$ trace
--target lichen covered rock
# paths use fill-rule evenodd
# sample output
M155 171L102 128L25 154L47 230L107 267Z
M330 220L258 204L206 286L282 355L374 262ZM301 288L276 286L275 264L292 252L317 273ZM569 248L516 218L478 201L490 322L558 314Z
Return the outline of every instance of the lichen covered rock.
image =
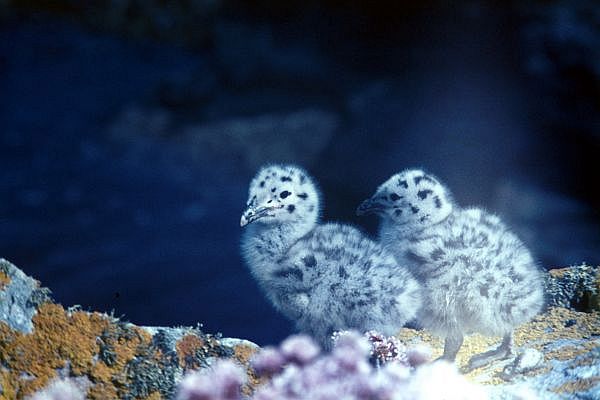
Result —
M174 396L177 384L186 372L210 365L214 359L229 358L246 368L251 354L258 348L250 342L239 340L229 340L207 334L196 328L155 328L135 326L103 313L82 311L76 308L66 309L52 301L47 290L39 288L38 282L28 277L7 261L0 260L0 269L3 285L0 289L0 297L3 311L0 321L0 398L11 399L21 399L49 385L57 379L70 377L88 380L86 399L168 399Z
M32 331L32 326L31 318L35 314L36 306L49 299L50 290L41 288L39 282L25 274L4 259L0 259L0 320L16 331L27 333Z
M596 311L588 313L580 312L560 307L551 307L532 321L519 327L515 333L516 352L508 359L500 360L466 374L469 379L487 386L494 399L530 398L520 397L524 393L529 393L541 399L589 399L600 398L600 313ZM469 359L474 355L492 349L500 343L501 338L493 338L476 334L465 338L465 342L457 356L457 363L461 368L465 368ZM431 347L434 359L442 354L444 341L423 331L404 328L399 335L401 340L410 345L425 344Z
M600 268L583 264L583 265L551 270L547 275L545 280L547 297L549 306L563 307L581 311L600 311Z
M198 328L182 327L178 328L140 327L103 313L84 311L76 307L66 309L52 301L48 290L4 259L0 261L0 399L25 399L37 393L35 399L53 399L65 393L77 400L80 392L88 399L173 399L181 389L180 381L194 371L221 364L222 359L232 362L246 374L239 382L242 397L249 397L254 393L269 393L269 379L258 375L250 361L259 348L254 343L238 339L228 339L204 333ZM517 399L600 399L600 311L581 312L574 309L576 304L583 304L588 292L594 294L596 281L589 279L589 273L597 274L597 268L583 266L550 272L547 281L549 309L515 331L515 354L466 374L466 378L481 385L492 400ZM410 350L425 345L431 348L431 359L441 356L443 348L442 340L425 332L404 328L399 335L400 342L376 337L375 348L387 354L391 348L405 349L410 364ZM501 339L474 335L467 338L457 357L458 368L464 368L469 358L498 345ZM417 371L425 371L423 387L447 389L440 374L438 385L427 369L440 363L429 363L420 351ZM277 357L265 350L262 354L265 362L277 365ZM403 364L394 357L383 357L378 364ZM415 391L419 385L416 373L410 382ZM572 308L557 307L553 301L560 301ZM299 347L290 346L297 353ZM302 344L302 354L307 352ZM262 370L270 370L263 365Z

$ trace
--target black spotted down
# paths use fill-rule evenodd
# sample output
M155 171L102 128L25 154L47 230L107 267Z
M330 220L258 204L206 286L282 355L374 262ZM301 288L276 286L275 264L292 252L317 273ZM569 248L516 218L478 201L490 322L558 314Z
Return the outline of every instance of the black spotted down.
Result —
M413 214L417 214L419 212L419 208L415 206L411 205L410 208L411 206L411 210Z
M395 193L391 193L393 194L390 194L389 199L393 201L397 201L403 198L403 196L399 196L399 195Z
M290 194L291 196L291 192L290 192L286 190L285 190L280 193L280 198L283 199L287 198Z
M403 188L408 189L408 184L406 180L399 180L398 185L398 186L405 187Z
M308 198L308 194L306 193L300 193L302 194L297 194L298 197L304 200L306 200Z
M292 178L288 176L284 176L280 178L281 182L292 181Z
M429 182L433 184L436 184L437 182L435 179L430 176L426 175L422 175L424 176L416 177L414 179L416 185L422 181L424 181Z
M424 189L426 190L419 190L417 194L420 199L423 200L427 198L427 196L433 193L433 191L428 189Z
M441 259L445 254L444 250L440 248L436 248L435 250L431 252L430 256L432 260L437 261Z
M298 269L294 268L287 268L283 269L280 269L273 272L273 276L279 278L291 278L302 281L304 275L302 271Z
M295 206L293 204L289 204L291 205L288 205L287 210L289 213L293 213L295 210Z
M316 258L312 255L305 256L302 260L304 264L307 268L312 268L316 266L317 264Z

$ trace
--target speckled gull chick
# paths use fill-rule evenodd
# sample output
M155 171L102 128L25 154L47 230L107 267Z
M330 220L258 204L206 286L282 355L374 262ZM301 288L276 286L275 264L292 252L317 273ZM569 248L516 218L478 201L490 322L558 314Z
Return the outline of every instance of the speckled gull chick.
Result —
M389 335L396 333L405 323L414 318L421 302L419 285L407 268L398 264L392 254L351 226L334 223L319 224L320 195L310 176L301 168L289 165L271 165L262 168L250 183L247 207L241 218L240 226L247 226L242 238L242 254L254 277L275 308L295 323L298 330L313 336L325 347L330 347L330 336L335 330L353 329L363 331L375 329Z
M519 325L532 319L543 307L544 298L541 274L526 246L496 216L477 208L459 208L454 202L448 189L433 176L418 169L410 169L394 175L379 187L374 195L358 207L357 214L375 213L381 217L380 242L387 249L393 252L400 263L409 266L423 287L423 305L417 319L422 326L445 338L443 359L453 361L462 344L465 334L476 332L491 336L503 336L503 342L498 348L472 357L466 369L470 370L484 365L495 359L507 357L511 354L513 330Z

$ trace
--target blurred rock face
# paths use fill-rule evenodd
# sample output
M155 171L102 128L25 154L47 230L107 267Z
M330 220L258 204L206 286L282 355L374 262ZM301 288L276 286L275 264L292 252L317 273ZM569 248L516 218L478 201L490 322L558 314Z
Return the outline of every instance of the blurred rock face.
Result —
M121 140L135 141L140 132L153 137L167 137L172 136L177 143L188 150L190 156L199 162L205 162L214 158L229 159L247 171L256 170L266 162L287 162L305 165L314 165L331 141L339 123L336 115L325 111L307 109L283 114L266 114L254 117L235 117L204 124L193 124L178 126L171 123L170 114L164 110L143 110L136 108L131 108L124 111L109 128L110 133Z
M125 36L140 38L150 38L171 41L180 44L196 46L205 44L211 27L211 21L223 3L218 0L175 0L167 3L155 0L129 0L109 2L93 0L84 2L69 0L62 0L50 2L39 0L33 0L27 1L17 0L0 2L0 9L5 8L7 14L14 13L46 12L78 19L95 28L110 32L115 32Z

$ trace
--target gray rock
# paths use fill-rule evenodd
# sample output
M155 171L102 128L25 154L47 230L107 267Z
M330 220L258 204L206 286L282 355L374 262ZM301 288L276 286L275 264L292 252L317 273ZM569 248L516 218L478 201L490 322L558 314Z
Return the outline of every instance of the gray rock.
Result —
M50 300L50 291L45 288L40 288L39 282L23 273L22 271L5 259L0 259L0 274L4 274L8 281L5 285L0 285L0 320L6 323L13 329L25 333L30 333L32 330L32 318L36 313L37 306L43 302Z
M600 282L599 276L600 272L599 267L595 267L584 264L579 266L573 266L569 268L551 270L546 276L545 280L546 292L548 306L562 307L585 312L595 310L600 311L600 307L598 303L599 290L598 286Z
M544 357L543 353L535 349L531 348L527 348L522 350L512 363L505 367L503 371L503 378L506 380L510 380L514 376L518 374L522 374L529 371L533 370L541 366L544 361Z
M178 382L187 372L207 367L217 359L226 358L231 359L249 369L249 359L258 347L250 342L238 339L221 339L220 335L205 334L197 327L140 327L120 320L104 313L82 311L77 306L66 309L50 300L48 289L40 288L38 282L4 259L0 259L0 329L0 357L2 361L0 380L0 398L23 399L41 384L46 386L49 382L66 378L82 390L95 394L92 398L117 398L128 400L156 397L158 393L163 399L174 399ZM31 320L37 314L38 318Z

